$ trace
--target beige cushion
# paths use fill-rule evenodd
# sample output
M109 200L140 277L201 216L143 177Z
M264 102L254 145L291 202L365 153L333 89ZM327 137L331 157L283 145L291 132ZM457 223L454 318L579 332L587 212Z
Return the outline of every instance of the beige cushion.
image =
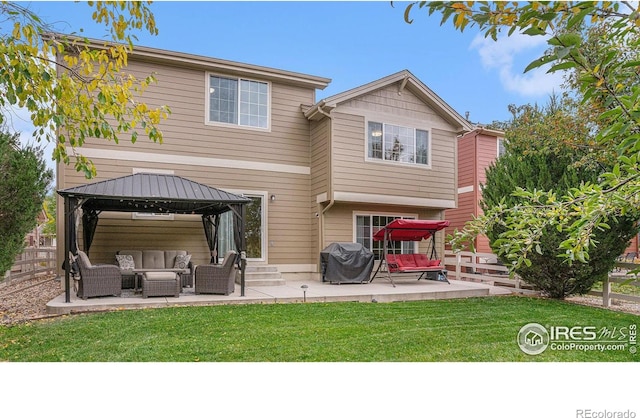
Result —
M181 250L121 250L116 253L119 255L130 255L133 257L134 269L178 269L175 267L177 255L187 256L187 251ZM188 266L181 270L181 272L188 273L189 271ZM186 264L188 265L190 259Z
M148 268L159 269L168 268L172 268L174 265L168 266L165 265L165 255L163 250L144 250L142 256L142 267L146 269Z
M173 272L145 272L144 275L146 280L151 281L177 280L177 274Z

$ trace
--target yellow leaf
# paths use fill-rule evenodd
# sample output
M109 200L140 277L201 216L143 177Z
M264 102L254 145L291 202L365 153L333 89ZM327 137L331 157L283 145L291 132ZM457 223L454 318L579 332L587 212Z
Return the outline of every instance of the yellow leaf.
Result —
M17 39L19 39L21 35L21 26L19 22L16 22L14 25L14 30L13 28L12 36Z

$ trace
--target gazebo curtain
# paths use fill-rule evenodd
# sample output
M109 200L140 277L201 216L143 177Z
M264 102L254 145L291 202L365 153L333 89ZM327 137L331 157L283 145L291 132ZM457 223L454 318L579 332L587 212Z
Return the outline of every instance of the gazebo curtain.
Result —
M220 214L215 215L203 215L202 220L206 238L207 244L210 251L210 262L216 264L218 263L218 238L220 219Z
M95 210L84 210L82 215L83 227L83 235L84 239L83 244L84 251L89 255L89 250L91 246L95 233L99 219L99 212Z

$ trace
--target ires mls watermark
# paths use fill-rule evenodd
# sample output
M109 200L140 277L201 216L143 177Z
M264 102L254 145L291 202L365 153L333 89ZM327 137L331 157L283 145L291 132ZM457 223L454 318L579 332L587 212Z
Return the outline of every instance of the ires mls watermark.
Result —
M517 338L517 343L523 352L530 355L537 355L547 350L562 351L576 350L581 351L627 351L632 354L637 354L637 324L632 324L622 327L604 327L598 328L594 326L555 326L545 327L536 323L529 323L520 328Z
M603 410L581 409L577 409L576 412L576 418L636 418L636 412L628 409L624 411L611 410Z

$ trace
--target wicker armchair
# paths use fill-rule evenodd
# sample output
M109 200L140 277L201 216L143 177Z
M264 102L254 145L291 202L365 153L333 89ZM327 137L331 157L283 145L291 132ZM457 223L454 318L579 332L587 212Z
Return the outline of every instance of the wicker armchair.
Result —
M236 251L228 251L225 255L223 264L213 264L197 265L195 271L195 294L207 293L228 295L234 292L235 284L235 275L236 271L235 267Z
M92 265L86 253L79 251L77 259L80 275L77 296L85 300L89 297L102 296L121 296L122 280L120 268L114 265Z

